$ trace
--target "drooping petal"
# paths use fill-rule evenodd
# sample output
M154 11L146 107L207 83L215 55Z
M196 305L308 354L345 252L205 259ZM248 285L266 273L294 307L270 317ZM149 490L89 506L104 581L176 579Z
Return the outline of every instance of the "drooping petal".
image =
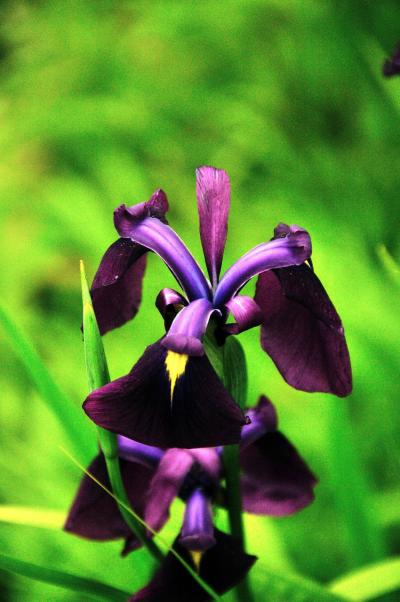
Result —
M398 44L395 49L391 56L387 59L385 61L383 65L382 71L384 76L389 77L395 76L400 74L400 44Z
M143 444L118 434L118 449L119 457L129 461L141 463L150 468L154 468L157 467L165 452L160 448Z
M160 530L167 520L169 516L169 509L172 502L177 496L182 485L193 464L194 460L191 454L187 451L183 449L175 449L173 448L166 451L152 480L148 491L146 508L145 509L145 522L156 531Z
M180 544L188 550L203 553L208 549L215 545L214 529L212 515L211 503L200 487L193 491L186 501L185 511L181 533L179 539Z
M235 262L225 273L221 279L217 287L214 298L214 303L215 307L223 307L253 276L272 269L294 265L300 265L310 257L311 253L311 242L308 232L297 226L292 226L284 236L270 240L269 242L261 244L251 250Z
M210 278L213 286L215 287L218 281L227 234L227 226L230 204L230 184L228 176L225 171L216 169L215 167L204 166L196 169L196 188L200 226L200 234L205 258Z
M234 587L243 579L254 563L257 558L244 552L242 544L234 538L215 529L216 544L204 553L200 566L200 575L217 593L222 594ZM131 602L206 602L211 599L205 591L193 578L171 552L166 557L163 563L154 576L150 583L131 598ZM181 545L178 538L173 545L175 549L188 563L192 562L189 552Z
M228 301L225 306L235 319L235 324L228 324L223 327L224 331L230 334L238 334L244 331L259 325L262 323L263 315L256 302L250 297L242 295L237 295Z
M154 252L160 256L172 272L190 300L201 298L209 298L211 294L209 285L201 269L183 242L178 236L159 216L163 211L158 208L163 206L163 198L167 199L162 191L157 191L149 202L133 206L128 208L124 205L119 206L114 213L114 223L121 237L128 238ZM158 200L151 204L153 198L157 196ZM155 205L158 211L153 210Z
M262 273L258 279L255 298L263 313L263 324L261 330L261 346L270 356L286 381L295 388L311 392L317 391L334 393L339 396L346 396L351 392L352 384L350 360L341 321L323 286L310 267L304 265Z
M141 546L139 542L133 538L130 530L121 515L115 500L86 474L82 480L78 491L68 515L64 528L67 531L85 538L102 541L125 537L131 537L131 549ZM140 516L144 516L145 495L153 476L154 472L140 464L121 460L120 463L122 476L128 497L133 508ZM88 472L109 489L111 488L103 455L99 454L88 468Z
M198 357L191 357L168 351L159 341L148 347L130 373L92 392L84 403L84 410L95 423L102 427L145 444L166 448L175 447L187 448L204 447L234 443L239 441L241 426L247 422L242 412L222 384L206 356Z
M120 238L109 247L102 259L94 278L91 290L93 305L101 335L124 324L136 315L141 301L142 285L146 262L145 252L148 250L128 239Z
M177 353L195 356L200 356L204 354L204 350L202 340L208 325L211 316L214 312L221 316L220 311L215 309L210 301L206 299L199 299L193 301L179 312L172 323L167 334L162 341L162 344L168 349Z
M268 432L240 451L240 461L243 472L241 480L243 508L248 512L261 515L281 516L291 514L311 503L314 498L313 489L316 484L316 478L307 466L294 447L281 432Z

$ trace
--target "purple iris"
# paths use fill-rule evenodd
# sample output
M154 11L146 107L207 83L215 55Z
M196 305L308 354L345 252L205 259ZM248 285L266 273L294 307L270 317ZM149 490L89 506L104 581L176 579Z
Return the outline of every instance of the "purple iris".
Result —
M351 370L342 324L327 294L311 267L311 242L308 233L299 226L277 225L272 240L260 244L241 257L219 278L227 231L227 224L230 202L230 183L226 173L210 166L197 169L197 194L201 239L210 281L205 276L190 252L164 218L169 205L162 190L156 191L149 201L128 208L122 204L115 212L115 226L121 237L105 253L95 277L91 291L95 311L102 334L135 316L140 303L145 253L150 250L158 254L175 276L184 293L165 288L159 293L156 304L166 323L167 335L147 348L130 373L91 393L84 403L85 412L99 426L148 445L189 448L237 443L246 418L222 384L204 352L203 337L212 318L218 340L261 324L261 346L270 356L287 382L300 390L330 392L344 397L351 391ZM253 276L258 276L255 299L239 294L242 288ZM230 315L234 323L227 323Z
M223 470L220 458L221 448L177 449L162 450L120 436L118 440L122 477L132 508L156 531L160 530L168 519L171 503L178 496L185 501L185 511L181 530L173 546L199 571L201 576L219 593L223 593L237 584L245 575L256 559L245 553L241 543L213 526L212 504L224 504ZM316 479L291 443L277 429L277 419L274 407L265 397L260 397L257 406L249 411L252 422L243 427L240 444L241 484L244 509L254 514L280 516L291 514L311 503ZM64 527L67 531L93 540L125 539L123 555L141 546L130 532L119 512L116 502L85 474ZM172 555L168 554L150 583L133 597L133 601L158 602L173 600L201 602L210 599ZM110 488L103 456L99 454L88 469L103 484Z
M395 49L391 56L384 62L382 71L384 76L389 77L395 76L400 74L400 44L398 44Z

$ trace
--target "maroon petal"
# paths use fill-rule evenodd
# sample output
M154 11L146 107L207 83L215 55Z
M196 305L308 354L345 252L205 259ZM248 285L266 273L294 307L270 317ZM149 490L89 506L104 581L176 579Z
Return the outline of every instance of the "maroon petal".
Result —
M241 544L234 538L215 529L214 533L216 540L216 544L205 552L202 558L200 566L200 575L217 593L221 595L237 585L245 576L256 560L256 557L245 553ZM205 591L193 578L177 559L170 552L159 569L155 574L150 583L131 598L131 602L206 602L212 599ZM181 545L177 539L174 544L174 548L188 563L192 562L189 552Z
M162 459L149 487L145 512L145 521L156 531L160 530L167 520L169 516L169 509L172 502L178 494L186 476L190 470L194 462L193 456L186 450L172 448L167 451Z
M304 264L299 266L295 266L262 273L258 279L255 298L263 313L263 322L261 330L261 346L271 357L284 378L289 384L298 389L311 392L317 391L334 393L339 396L347 396L352 389L350 360L341 321L324 288L310 267Z
M189 448L214 446L239 442L241 428L246 422L244 415L222 384L206 356L198 357L181 356L186 364L176 380L169 376L166 363L171 353L158 341L147 349L129 374L114 381L92 392L84 403L84 410L97 425L145 444L167 448L172 447Z
M211 281L214 287L217 283L222 262L223 253L227 234L227 226L230 204L230 184L228 176L225 171L216 169L215 167L204 166L196 169L196 187L198 207L200 222L200 234L206 262Z
M91 292L94 309L101 334L105 334L106 332L122 325L135 316L138 310L141 301L142 285L146 262L146 258L144 254L148 249L128 239L120 238L109 247L102 259L93 281Z
M250 297L242 295L237 295L228 301L225 306L227 308L234 318L236 323L232 324L228 324L224 327L224 331L230 334L238 334L253 327L260 325L262 323L263 317L261 310L255 301Z
M85 538L102 541L126 537L130 537L130 548L139 547L139 543L133 536L121 515L115 500L86 474L82 480L64 526L65 530ZM144 516L145 495L149 486L154 471L136 463L120 460L121 472L128 497L133 508L139 515ZM88 472L110 490L111 487L103 454L99 454L88 468Z
M244 509L251 513L262 515L282 516L290 514L310 504L314 498L313 488L316 484L316 479L296 450L283 434L276 432L268 432L246 447L240 449L240 461L243 472L241 481L242 487L242 500Z

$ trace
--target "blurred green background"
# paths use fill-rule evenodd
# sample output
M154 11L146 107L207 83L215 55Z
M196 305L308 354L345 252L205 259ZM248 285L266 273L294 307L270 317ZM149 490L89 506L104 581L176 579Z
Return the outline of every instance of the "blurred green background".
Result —
M315 504L297 515L283 519L249 519L248 547L273 569L295 571L325 583L349 570L400 552L399 421L399 277L389 266L382 244L397 262L400 258L399 198L400 192L400 79L383 80L381 63L400 37L400 4L391 0L342 2L313 0L117 1L15 2L0 3L0 233L1 301L35 346L58 384L76 404L77 418L94 450L96 433L78 409L87 391L80 327L79 258L92 278L104 249L116 239L111 213L118 204L145 201L158 186L166 190L170 203L169 220L204 266L198 233L194 169L205 163L226 169L232 180L232 206L224 268L250 247L269 238L278 221L300 224L312 233L314 266L344 320L354 373L354 393L346 399L294 391L286 385L267 356L260 351L256 329L241 336L249 361L251 405L262 391L279 407L280 423L320 478ZM62 425L46 405L0 327L0 387L1 393L0 504L37 510L24 517L16 510L17 525L0 510L0 550L14 557L92 577L133 591L146 581L150 568L142 551L119 560L120 543L95 544L75 538L56 528L61 514L66 512L82 475L59 448L72 449ZM155 256L149 258L142 310L134 321L104 338L112 377L127 373L143 348L162 334L162 322L153 304L161 287L174 284L171 276ZM85 599L71 592L0 572L1 601L73 601ZM39 509L57 511L53 529L31 525ZM172 537L180 524L178 517L168 527ZM267 588L256 600L267 599Z

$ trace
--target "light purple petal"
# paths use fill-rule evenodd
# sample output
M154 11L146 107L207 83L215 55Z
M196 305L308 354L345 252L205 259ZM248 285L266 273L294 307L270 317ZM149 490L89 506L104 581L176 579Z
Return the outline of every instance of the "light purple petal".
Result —
M124 459L130 461L141 463L148 467L153 468L157 466L164 454L164 451L158 447L151 446L143 444L118 434L118 448L119 456Z
M114 215L115 226L122 237L129 238L136 243L143 246L159 255L170 269L188 296L189 300L200 298L207 298L211 296L210 287L201 269L183 242L173 230L159 218L160 211L155 214L150 201L128 208L123 204L115 210ZM156 195L160 196L162 191L157 191Z
M273 360L284 378L289 384L298 389L311 392L317 391L334 393L339 396L347 396L351 391L352 385L350 360L341 321L325 290L317 277L307 265L303 265L260 274L257 284L255 299L263 312L263 324L261 330L261 346Z
M310 257L311 253L311 241L308 233L304 230L297 226L291 226L286 235L261 244L251 250L235 262L225 273L221 279L217 287L214 298L214 303L215 307L221 307L227 303L253 276L272 269L294 265L300 265Z
M189 449L190 453L194 459L215 482L218 482L221 470L221 462L220 457L215 447L207 447L205 448L199 448Z
M179 312L173 321L168 333L161 342L166 348L176 352L193 356L200 356L204 354L204 350L202 340L208 325L211 315L215 312L220 315L220 311L215 309L208 299L199 299L193 301Z
M240 448L243 449L258 439L267 432L274 432L277 428L277 414L275 408L268 398L263 395L259 398L256 408L247 410L247 414L251 422L243 426L241 434Z
M230 184L228 176L225 171L216 169L215 167L204 166L196 169L196 187L199 217L200 219L200 234L205 258L212 285L215 287L218 281L227 233L227 226L230 204Z
M228 301L225 306L233 316L236 322L235 324L228 324L223 327L224 331L230 334L238 334L244 331L259 325L262 323L263 315L256 302L250 297L242 295L237 295Z
M156 531L160 530L167 520L169 516L169 509L172 502L179 492L185 478L193 464L194 460L191 454L185 450L172 448L167 451L162 459L150 485L147 495L147 502L145 510L145 522Z
M188 550L203 552L215 545L214 530L211 503L207 496L203 492L199 487L193 491L186 501L185 511L181 533L179 539L180 544Z
M94 309L101 334L105 333L124 324L136 315L141 301L142 285L146 262L145 254L147 249L127 239L121 238L113 243L107 250L102 259L95 275L91 289L91 293Z

